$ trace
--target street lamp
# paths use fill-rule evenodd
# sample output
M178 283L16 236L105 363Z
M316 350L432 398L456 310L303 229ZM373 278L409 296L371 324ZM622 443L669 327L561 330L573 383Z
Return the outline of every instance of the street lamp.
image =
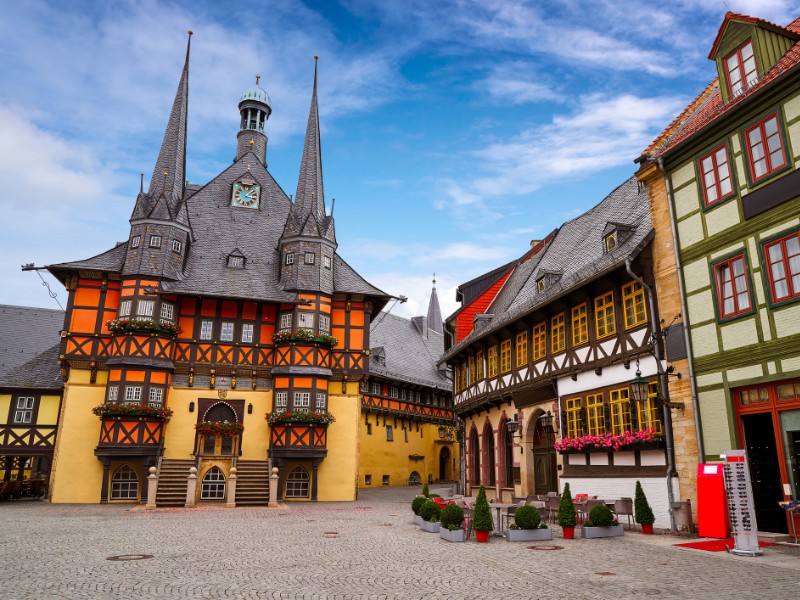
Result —
M637 369L635 378L630 383L630 389L633 399L638 403L644 403L648 399L649 391L649 382L642 377L638 364L638 359L637 361Z

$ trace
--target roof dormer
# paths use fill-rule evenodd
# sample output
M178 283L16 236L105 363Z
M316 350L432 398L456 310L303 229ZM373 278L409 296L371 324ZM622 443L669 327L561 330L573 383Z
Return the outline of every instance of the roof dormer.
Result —
M720 84L720 92L725 103L739 96L746 94L748 90L758 84L764 74L770 70L786 53L800 37L791 31L762 19L728 12L720 28L708 57L716 62Z
M607 254L613 251L614 249L623 244L632 232L632 228L628 225L612 222L608 222L603 231L603 253Z
M556 284L560 280L563 275L563 272L543 269L539 271L536 281L536 287L537 293L543 293L550 287Z

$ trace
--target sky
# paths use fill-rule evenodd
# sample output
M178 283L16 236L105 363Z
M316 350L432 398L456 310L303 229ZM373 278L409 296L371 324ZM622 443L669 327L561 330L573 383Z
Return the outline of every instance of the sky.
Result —
M274 110L267 124L269 170L288 195L295 193L313 81L314 55L319 55L318 87L325 194L329 211L334 197L338 253L375 286L409 301L392 306L393 313L408 317L426 313L434 274L443 316L456 311L455 287L519 256L562 223L590 209L635 172L634 161L657 134L715 77L714 63L706 58L727 9L786 25L800 14L800 0L674 0L662 3L625 1L419 0L240 0L236 2L143 0L4 2L0 35L0 304L55 308L66 305L67 292L47 271L38 271L56 295L54 301L36 272L21 272L22 264L44 265L93 257L126 239L142 172L148 185L185 58L186 31L192 29L187 172L190 183L206 183L233 162L239 121L238 100L259 73Z

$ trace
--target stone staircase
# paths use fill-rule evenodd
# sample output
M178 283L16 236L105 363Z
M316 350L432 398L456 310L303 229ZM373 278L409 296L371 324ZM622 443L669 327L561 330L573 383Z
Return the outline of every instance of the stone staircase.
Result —
M184 506L186 501L187 485L187 478L191 467L195 466L196 462L192 459L183 460L181 459L162 459L157 488L156 501L156 506Z
M238 459L237 464L236 506L267 506L269 501L269 461L245 460Z

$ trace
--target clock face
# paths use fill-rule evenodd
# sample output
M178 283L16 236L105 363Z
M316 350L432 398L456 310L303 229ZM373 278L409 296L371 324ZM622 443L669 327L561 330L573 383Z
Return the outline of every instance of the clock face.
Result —
M258 208L260 191L260 186L255 183L238 182L233 184L232 206L251 208Z

